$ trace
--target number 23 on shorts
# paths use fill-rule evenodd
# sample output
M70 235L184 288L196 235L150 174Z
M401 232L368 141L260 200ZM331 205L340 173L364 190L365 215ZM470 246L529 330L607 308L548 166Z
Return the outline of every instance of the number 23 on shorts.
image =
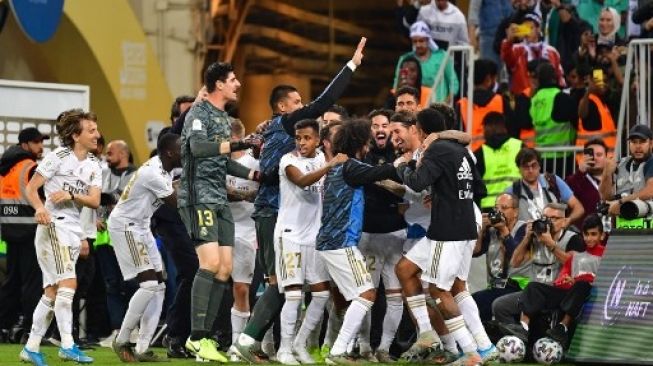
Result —
M213 211L211 210L197 210L197 212L198 222L200 226L205 226L209 227L214 225Z

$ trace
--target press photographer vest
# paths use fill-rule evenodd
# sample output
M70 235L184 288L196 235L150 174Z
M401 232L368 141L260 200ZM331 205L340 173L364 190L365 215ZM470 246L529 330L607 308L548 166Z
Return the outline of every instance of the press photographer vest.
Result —
M504 243L499 240L496 229L491 228L487 230L490 237L490 241L486 255L486 259L488 283L492 283L493 279L506 278L507 270L509 266L510 258L505 258L505 251L500 250ZM525 223L525 222L518 220L509 234L514 238L516 234Z
M620 196L624 194L628 195L639 191L644 188L645 185L644 168L646 161L641 162L636 169L633 169L634 161L632 157L627 157L618 164L616 175L616 194Z
M540 191L542 195L542 204L541 208L536 202L535 196L528 186L520 179L512 184L512 193L519 198L519 215L518 219L523 221L539 219L546 203L560 203L560 191L557 185L555 174L545 173L538 178L538 184L541 188ZM540 179L542 177L545 179Z
M532 255L533 264L532 269L532 279L538 282L550 284L556 279L560 271L562 264L556 257L553 252L544 245L537 243L537 239L534 237L533 241L536 248ZM565 230L559 240L556 241L556 246L565 251L570 240L576 233L569 230Z

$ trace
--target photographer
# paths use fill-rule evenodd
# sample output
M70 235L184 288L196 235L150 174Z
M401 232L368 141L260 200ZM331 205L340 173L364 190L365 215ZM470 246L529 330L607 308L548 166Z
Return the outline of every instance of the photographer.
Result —
M583 206L575 196L567 184L559 177L549 173L541 174L541 160L539 152L530 148L523 148L517 155L515 161L520 171L521 178L505 191L511 193L519 197L519 219L524 221L538 219L546 205L550 203L565 203L570 209L569 217L564 220L563 227L568 227L573 222L575 222L583 216L584 212Z
M628 138L629 156L618 162L613 159L609 159L604 170L599 188L603 200L609 201L609 215L619 216L623 203L635 200L648 200L653 199L653 163L651 156L651 141L653 137L653 131L646 125L636 125L630 131ZM621 225L617 219L617 228Z
M525 231L525 222L518 220L519 199L514 195L503 193L497 197L494 209L489 213L483 214L482 225L480 235L476 243L473 254L475 257L486 254L486 259L488 278L488 288L477 292L472 295L479 308L481 320L485 322L492 320L492 311L491 304L497 298L506 294L521 291L516 282L507 277L510 259L514 250L524 237Z
M510 264L510 277L518 281L522 289L530 282L537 282L551 284L558 274L562 265L570 256L569 251L584 252L585 246L580 235L564 228L566 206L558 203L551 203L546 205L542 218L533 221L529 221L526 225L526 234L513 253ZM517 317L520 313L519 305L521 292L502 296L493 302L493 312L497 321L503 324L503 328L510 324L514 324Z

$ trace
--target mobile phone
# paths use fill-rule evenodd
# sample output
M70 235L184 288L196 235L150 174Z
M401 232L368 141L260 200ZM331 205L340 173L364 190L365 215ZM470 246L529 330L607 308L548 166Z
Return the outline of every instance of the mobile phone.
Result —
M515 34L516 36L521 37L528 36L531 32L531 26L528 24L520 24L516 26Z
M603 84L604 82L604 74L602 69L594 69L593 72L593 78L596 84Z
M594 149L590 147L583 149L583 154L586 155L593 157L594 153L593 150Z

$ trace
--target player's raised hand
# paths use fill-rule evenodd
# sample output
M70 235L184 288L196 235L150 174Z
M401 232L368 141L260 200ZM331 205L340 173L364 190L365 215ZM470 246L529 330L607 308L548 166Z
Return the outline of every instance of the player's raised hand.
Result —
M361 39L354 54L352 58L352 62L357 66L361 64L363 57L363 53L365 46L366 42L366 38L365 37L361 37Z

